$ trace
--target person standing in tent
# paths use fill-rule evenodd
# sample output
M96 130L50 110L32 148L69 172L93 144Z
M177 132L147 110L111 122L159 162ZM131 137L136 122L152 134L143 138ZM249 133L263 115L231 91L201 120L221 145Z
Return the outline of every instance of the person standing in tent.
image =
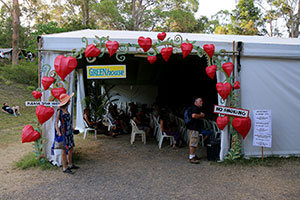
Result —
M68 111L68 106L70 103L70 98L75 94L73 93L69 96L66 94L61 94L59 98L60 103L59 106L55 123L55 131L56 129L55 137L59 137L63 136L63 141L62 158L63 172L66 173L71 174L75 173L71 170L80 168L72 163L72 155L73 149L75 145L73 137L73 128L71 116L69 112ZM60 121L61 126L59 128L58 123ZM68 164L67 166L67 162L68 160Z
M203 102L202 98L196 98L194 102L194 104L191 108L191 119L189 123L187 125L188 132L190 136L189 153L189 162L195 164L199 164L199 157L196 156L195 153L197 147L199 142L199 134L201 131L203 127L203 119L205 115L202 108Z

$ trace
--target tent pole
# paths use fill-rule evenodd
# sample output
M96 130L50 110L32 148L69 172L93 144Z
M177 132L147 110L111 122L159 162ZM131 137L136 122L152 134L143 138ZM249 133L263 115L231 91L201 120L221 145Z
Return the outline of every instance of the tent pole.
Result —
M232 62L234 67L233 68L233 75L235 77L235 53L232 54ZM235 41L233 41L233 52L235 52ZM236 79L234 78L234 79ZM235 80L234 81L235 81Z
M38 88L41 88L41 51L38 51ZM40 36L38 39L38 49L41 49L42 45L42 39Z

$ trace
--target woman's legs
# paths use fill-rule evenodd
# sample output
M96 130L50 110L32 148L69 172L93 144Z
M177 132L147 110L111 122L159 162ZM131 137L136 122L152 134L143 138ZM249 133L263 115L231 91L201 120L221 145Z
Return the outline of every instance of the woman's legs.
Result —
M66 151L64 150L62 150L62 154L61 161L62 159L63 170L66 170L67 169L66 156Z
M71 148L68 152L68 158L67 156L68 162L68 166L72 166L72 154L73 148Z

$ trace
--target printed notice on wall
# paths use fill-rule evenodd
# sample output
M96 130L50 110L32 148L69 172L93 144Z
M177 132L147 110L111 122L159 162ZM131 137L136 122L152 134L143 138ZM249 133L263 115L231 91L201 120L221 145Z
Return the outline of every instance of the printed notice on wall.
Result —
M252 118L254 119L253 146L266 147L267 147L271 148L272 144L272 123L271 110L254 110L253 113L254 117Z

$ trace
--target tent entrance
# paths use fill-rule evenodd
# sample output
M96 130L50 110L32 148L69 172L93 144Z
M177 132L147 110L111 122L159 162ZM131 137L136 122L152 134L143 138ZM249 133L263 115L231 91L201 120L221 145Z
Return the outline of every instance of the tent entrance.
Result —
M216 78L213 80L208 77L205 71L207 64L205 57L200 57L196 55L191 55L183 59L181 54L172 54L167 63L159 54L157 60L154 64L150 64L145 57L141 57L131 54L127 54L125 62L119 63L114 57L110 57L106 54L101 59L97 59L93 64L88 64L85 59L79 60L79 66L83 66L83 73L85 85L86 97L95 94L95 90L99 91L101 86L104 85L107 87L114 85L111 94L118 94L117 99L128 102L135 102L139 104L143 104L145 103L149 105L156 103L161 106L166 106L173 110L177 110L192 104L195 97L202 97L204 101L204 107L207 111L208 114L212 114L214 104L218 103L216 87ZM125 64L126 68L127 78L121 79L99 80L101 79L87 79L86 65L114 65L116 64Z

